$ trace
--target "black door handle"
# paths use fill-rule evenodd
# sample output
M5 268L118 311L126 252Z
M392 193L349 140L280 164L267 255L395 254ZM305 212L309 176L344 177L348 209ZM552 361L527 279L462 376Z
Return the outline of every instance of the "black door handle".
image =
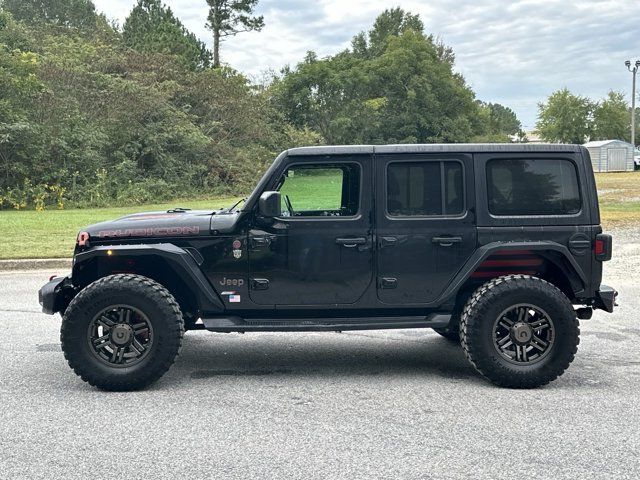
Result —
M445 247L451 246L456 243L461 243L463 240L461 236L442 236L438 237L432 237L432 243L435 243Z
M340 238L340 237L335 239L336 244L338 244L347 248L353 248L359 245L364 245L367 241L365 237Z

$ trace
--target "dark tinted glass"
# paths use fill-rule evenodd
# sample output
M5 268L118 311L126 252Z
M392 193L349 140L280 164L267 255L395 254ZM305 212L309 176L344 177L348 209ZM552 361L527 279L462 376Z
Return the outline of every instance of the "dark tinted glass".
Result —
M572 162L565 160L541 159L537 160L490 160L487 165L489 209L493 215L561 215L574 214L580 212L581 204L576 171Z
M457 215L462 213L464 208L463 197L463 178L462 165L457 162L443 162L444 174L445 197L444 200L445 214L450 215Z
M431 161L422 162L391 163L388 168L387 181L387 209L390 215L397 216L417 216L456 215L463 212L463 182L462 167L460 163L451 161L447 162Z

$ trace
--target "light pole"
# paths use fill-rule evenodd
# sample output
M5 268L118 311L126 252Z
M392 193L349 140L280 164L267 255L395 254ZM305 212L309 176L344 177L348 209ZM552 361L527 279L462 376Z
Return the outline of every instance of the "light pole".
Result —
M640 60L636 60L632 69L630 60L626 60L625 64L629 71L632 72L633 77L632 84L632 95L631 118L631 144L635 146L635 113L636 79L636 75L640 66Z

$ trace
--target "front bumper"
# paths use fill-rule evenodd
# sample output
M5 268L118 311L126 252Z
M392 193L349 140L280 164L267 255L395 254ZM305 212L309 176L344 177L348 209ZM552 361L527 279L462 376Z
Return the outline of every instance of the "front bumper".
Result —
M69 277L57 277L52 279L41 288L38 293L39 298L39 302L42 308L43 313L52 315L58 312L64 312L68 303L73 296L71 293L74 290L71 284Z
M611 313L613 312L615 306L617 306L615 301L618 293L615 289L606 285L601 285L600 288L596 294L596 300L595 298L594 308L601 309Z

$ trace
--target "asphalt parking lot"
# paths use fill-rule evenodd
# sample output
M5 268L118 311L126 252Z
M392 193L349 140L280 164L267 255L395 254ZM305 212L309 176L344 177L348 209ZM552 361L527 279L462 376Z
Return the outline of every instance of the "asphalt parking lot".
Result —
M252 479L459 478L640 478L640 236L637 229L616 232L614 260L607 265L605 282L620 290L620 306L614 315L597 312L591 320L581 322L581 342L577 358L564 376L544 388L528 391L498 389L479 377L465 359L460 349L429 330L376 331L343 333L239 334L187 333L180 359L163 379L144 392L104 393L84 384L67 366L59 347L59 318L40 314L36 291L52 272L0 272L0 478L248 478Z

